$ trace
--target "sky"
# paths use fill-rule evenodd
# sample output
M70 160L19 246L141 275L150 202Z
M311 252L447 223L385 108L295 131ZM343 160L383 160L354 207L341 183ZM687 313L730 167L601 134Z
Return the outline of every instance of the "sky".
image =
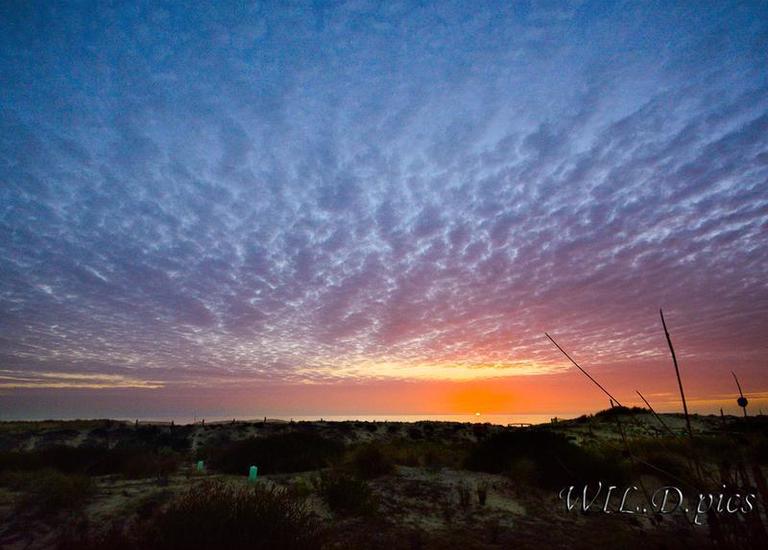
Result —
M732 370L737 373L754 412L768 403L768 2L351 2L124 2L3 2L0 6L0 418L296 414L579 413L604 409L609 401L543 336L546 330L623 404L639 404L638 389L660 410L680 411L676 379L657 311L664 309L691 407L698 412L737 412Z

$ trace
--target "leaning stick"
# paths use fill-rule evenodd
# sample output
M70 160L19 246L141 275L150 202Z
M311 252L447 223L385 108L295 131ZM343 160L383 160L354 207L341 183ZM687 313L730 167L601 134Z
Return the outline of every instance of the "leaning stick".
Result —
M557 343L549 334L545 332L545 334L550 341L586 376L601 390L613 401L619 406L622 406L620 402L614 397L600 384L588 373L572 358Z
M679 368L675 352L665 321L662 310L660 308L660 315L664 331L671 353L677 378L682 401L686 423L689 437L693 438L693 435L688 411L687 404L679 371Z
M732 370L732 374L737 385L738 391L739 389L740 399L744 399L746 401L743 394L742 389L739 382L737 377L733 371ZM744 417L747 417L746 406L747 405L742 405L740 404L743 410Z
M671 429L655 411L648 401L646 399L640 392L636 390L636 392L640 397L649 409L662 426L674 436L677 436Z

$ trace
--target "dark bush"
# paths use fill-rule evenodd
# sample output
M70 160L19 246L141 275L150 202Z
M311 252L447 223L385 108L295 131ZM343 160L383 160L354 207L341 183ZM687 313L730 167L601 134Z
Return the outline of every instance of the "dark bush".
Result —
M107 449L103 447L73 447L59 446L34 451L12 452L0 453L0 471L31 471L45 469L55 469L61 472L94 475L120 474L130 478L138 478L166 476L177 469L180 459L179 454L166 450L156 451L139 448L123 448Z
M546 431L532 430L511 430L494 434L475 445L464 463L468 469L493 473L512 473L520 463L529 461L535 465L534 483L544 487L557 488L567 485L601 481L618 485L627 481L629 476L626 465L614 456L607 456L586 450L574 444L561 434Z
M238 441L221 447L208 447L201 454L210 461L211 467L226 473L246 475L251 465L256 465L263 474L299 472L323 468L341 456L344 448L342 443L312 433L296 432L289 432L269 436Z
M619 415L630 415L647 413L651 412L649 410L641 407L636 407L614 406L614 407L602 410L594 414L594 416L600 418L611 417Z
M457 485L457 491L459 499L459 505L462 510L468 510L471 506L471 490L469 486L464 482L462 482Z
M480 506L484 506L486 504L488 491L489 486L487 482L479 482L476 488L478 498L478 502Z
M476 439L480 440L486 438L489 433L489 426L486 424L474 424L472 427L472 432Z
M48 468L54 468L63 472L73 473L77 472L84 473L90 465L97 461L107 453L106 449L96 448L57 446L53 446L43 449L28 451L16 451L0 453L0 471L22 470L27 471L38 470Z
M339 471L323 472L320 482L320 494L331 510L340 515L349 516L372 515L377 509L377 502L368 484L364 481Z
M392 459L384 453L379 445L375 444L366 444L355 451L352 457L351 464L357 476L364 479L370 479L389 474L394 471L394 463Z
M355 426L354 422L348 421L343 421L341 422L335 423L335 426L340 432L345 433L349 432L353 430L354 430Z
M3 485L21 493L16 503L18 512L51 513L66 509L71 510L77 509L84 505L92 496L94 488L91 479L86 476L77 474L66 474L52 469L45 469L32 472L5 472L0 481Z
M207 480L174 497L164 506L165 496L160 496L158 502L152 501L144 518L128 523L114 522L98 532L74 533L59 543L61 550L99 549L118 550L139 548L149 550L189 550L214 548L249 549L307 550L321 548L324 532L302 501L292 498L286 491L261 485L249 486L235 486L219 481Z
M115 469L126 478L133 479L137 479L154 477L160 480L165 480L170 475L177 471L181 461L181 457L174 453L163 453L153 454L145 453L128 456L124 456L121 464Z
M304 549L319 548L321 544L321 529L303 503L290 497L283 489L267 488L262 485L236 487L222 482L205 481L172 500L166 508L154 518L148 530L148 548L184 549L193 548L249 548Z
M430 440L422 439L414 440L406 438L397 438L390 441L375 444L387 458L397 465L412 466L423 466L435 470L445 467L460 468L463 464L467 449L467 443L448 443L434 439Z

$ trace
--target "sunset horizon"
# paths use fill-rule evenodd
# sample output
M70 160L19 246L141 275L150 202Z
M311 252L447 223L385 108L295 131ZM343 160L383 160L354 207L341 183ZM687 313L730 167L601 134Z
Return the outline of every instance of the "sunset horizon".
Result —
M456 1L452 0L114 0L8 0L0 3L0 548L11 550L419 550L768 548L768 264L768 0L687 1L571 0Z
M735 371L756 415L768 404L768 185L768 80L765 68L765 6L579 4L531 5L522 2L493 6L323 5L305 9L223 6L80 7L8 3L3 9L0 171L0 419L476 414L577 416L610 407L609 400L545 338L547 332L624 405L644 407L637 390L659 411L682 412L677 380L657 311L665 310L691 412L738 414Z

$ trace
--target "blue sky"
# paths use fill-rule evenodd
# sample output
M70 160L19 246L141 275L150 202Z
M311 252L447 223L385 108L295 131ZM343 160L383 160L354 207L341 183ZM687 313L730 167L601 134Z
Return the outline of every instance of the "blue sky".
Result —
M138 401L155 390L209 387L328 384L365 380L453 380L558 374L568 367L541 335L549 329L606 373L625 360L654 365L667 361L658 328L657 307L669 310L688 359L711 382L700 390L706 398L736 364L755 391L768 392L764 363L768 325L768 59L768 4L761 2L621 3L427 2L103 3L4 2L0 12L0 414L34 401L29 411L64 414L56 400L70 390L86 401L98 391L125 390Z

